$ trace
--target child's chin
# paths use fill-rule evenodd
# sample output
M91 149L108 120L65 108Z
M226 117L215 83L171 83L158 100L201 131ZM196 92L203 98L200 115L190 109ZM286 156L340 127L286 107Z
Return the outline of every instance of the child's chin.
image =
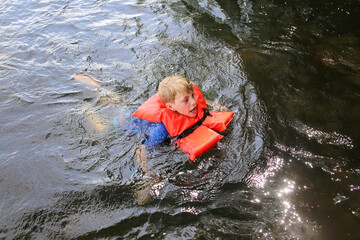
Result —
M191 112L187 115L190 117L196 117L197 116L197 112Z

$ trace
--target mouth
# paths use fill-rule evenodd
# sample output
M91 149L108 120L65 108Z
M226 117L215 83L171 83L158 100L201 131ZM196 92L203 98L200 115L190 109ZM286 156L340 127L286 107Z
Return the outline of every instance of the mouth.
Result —
M197 107L195 107L189 112L194 113L196 113L197 109Z

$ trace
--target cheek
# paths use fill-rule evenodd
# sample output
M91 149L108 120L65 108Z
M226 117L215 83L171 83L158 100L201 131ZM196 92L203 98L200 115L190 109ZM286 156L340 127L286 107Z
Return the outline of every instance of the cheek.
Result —
M185 111L189 111L190 107L191 106L187 103L188 104L184 104L182 105L182 109L185 113Z
M187 110L189 108L189 104L183 104L182 107L183 110Z

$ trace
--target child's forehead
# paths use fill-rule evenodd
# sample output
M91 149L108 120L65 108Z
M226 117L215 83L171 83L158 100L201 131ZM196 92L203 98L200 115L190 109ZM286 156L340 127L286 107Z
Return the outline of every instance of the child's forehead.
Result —
M179 99L180 98L185 98L190 96L193 92L194 91L189 91L185 90L183 91L178 91L175 96L175 98Z

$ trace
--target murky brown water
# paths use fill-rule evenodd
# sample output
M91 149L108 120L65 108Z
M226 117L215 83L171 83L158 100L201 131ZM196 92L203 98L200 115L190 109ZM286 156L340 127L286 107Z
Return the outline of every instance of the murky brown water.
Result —
M234 239L359 239L360 179L359 157L360 131L360 5L359 1L231 1L200 0L168 1L17 1L0 2L0 100L1 143L0 151L0 238L9 239ZM157 83L169 75L184 75L198 84L208 99L220 102L236 114L222 141L194 164L189 164L186 156L166 143L149 153L149 167L160 179L144 178L135 158L135 152L139 144L138 138L128 132L113 135L107 131L99 132L93 127L94 118L105 124L120 114L125 115L156 92ZM97 77L103 87L120 95L121 99L108 99L105 92L72 80L72 74L86 71ZM151 199L143 206L137 205L138 197L146 197L151 185Z

